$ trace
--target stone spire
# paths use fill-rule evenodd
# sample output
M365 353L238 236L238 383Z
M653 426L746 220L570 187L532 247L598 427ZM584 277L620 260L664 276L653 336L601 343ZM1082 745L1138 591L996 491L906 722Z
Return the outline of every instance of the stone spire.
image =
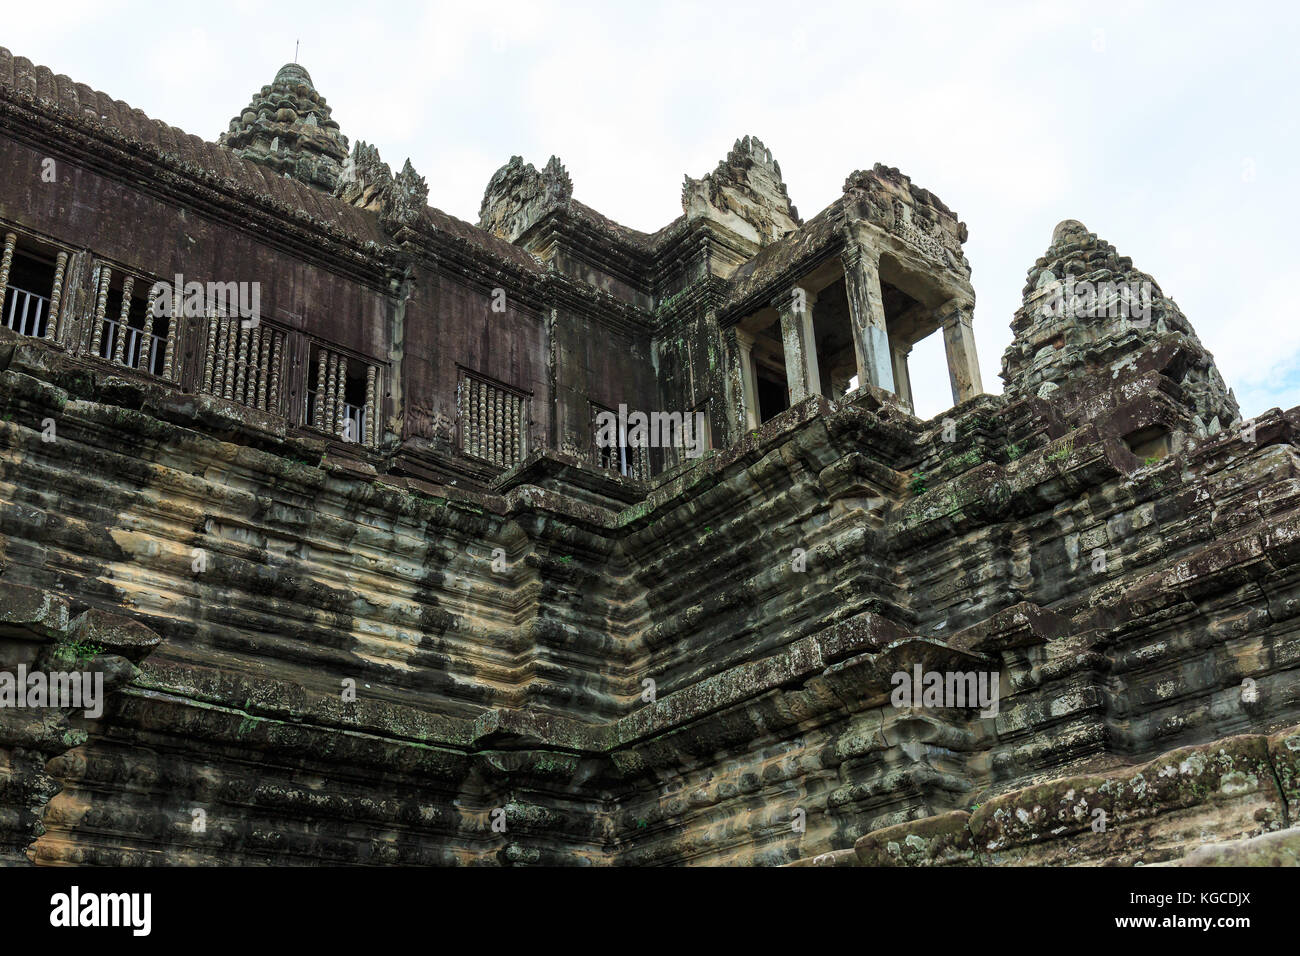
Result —
M1057 389L1104 368L1112 379L1141 370L1138 366L1165 360L1161 356L1177 353L1182 357L1164 369L1180 385L1183 401L1199 434L1212 434L1239 418L1238 405L1186 317L1150 276L1134 268L1132 261L1076 220L1066 220L1057 225L1046 253L1029 269L1022 302L1012 321L1013 341L1004 354L1002 374L1008 396L1032 395L1046 399Z
M770 152L757 137L746 136L736 141L732 150L713 172L698 180L685 176L682 194L682 205L688 219L709 218L727 227L762 247L797 229L802 223L789 197L779 166Z
M481 203L479 226L512 243L552 209L572 199L573 185L570 177L559 158L553 155L541 172L518 156L513 156L508 163L499 168L490 180Z
M315 90L309 73L301 65L290 63L281 68L271 85L262 87L242 113L231 121L228 131L217 141L244 158L267 166L279 173L291 176L313 187L328 191L335 189L342 166L348 155L348 141L341 133L324 98Z

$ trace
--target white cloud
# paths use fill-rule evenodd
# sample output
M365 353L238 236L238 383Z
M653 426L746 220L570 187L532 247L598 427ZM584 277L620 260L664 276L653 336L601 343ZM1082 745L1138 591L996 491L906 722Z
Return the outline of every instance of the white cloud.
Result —
M950 205L968 223L977 302L975 325L986 389L993 390L1026 271L1063 218L1079 218L1127 254L1177 299L1245 402L1294 399L1284 380L1300 363L1300 339L1286 295L1300 191L1293 160L1300 146L1293 45L1300 13L1284 3L1244 11L1212 3L940 3L785 2L624 4L515 2L463 3L238 2L217 12L207 3L72 2L62 3L56 31L45 8L19 5L6 11L5 41L11 49L199 135L214 139L302 41L302 59L347 135L373 142L394 168L409 155L430 184L432 204L472 222L491 172L515 153L538 165L558 153L574 178L576 196L617 221L651 232L678 216L681 178L709 171L741 134L756 134L775 152L800 213L809 218L837 196L847 173L879 161L899 167ZM940 410L948 403L946 377L925 365L913 386ZM1245 183L1240 173L1247 158L1255 164L1256 178Z

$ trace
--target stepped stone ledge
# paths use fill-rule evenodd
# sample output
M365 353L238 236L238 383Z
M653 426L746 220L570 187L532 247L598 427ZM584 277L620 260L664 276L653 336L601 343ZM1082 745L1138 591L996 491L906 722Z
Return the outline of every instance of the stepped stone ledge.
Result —
M104 678L102 713L66 706L0 706L0 863L11 865L1294 865L1300 805L1300 408L1244 415L1190 321L1154 280L1076 219L1060 223L1028 273L995 396L981 382L966 224L939 198L885 163L854 170L828 208L803 219L768 145L745 135L713 170L684 178L681 215L653 234L624 227L584 204L565 164L512 158L489 179L475 225L428 205L442 185L368 142L350 143L304 66L287 64L210 143L0 48L0 432L0 675L73 666ZM257 323L206 293L195 315L152 308L177 272L202 284L259 283ZM929 420L917 416L908 354L931 334L942 339L953 406ZM660 417L668 441L600 440L600 421L622 409Z

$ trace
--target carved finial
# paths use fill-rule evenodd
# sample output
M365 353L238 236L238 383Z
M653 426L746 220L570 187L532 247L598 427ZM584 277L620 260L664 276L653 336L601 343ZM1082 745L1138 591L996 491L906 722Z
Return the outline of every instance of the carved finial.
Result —
M567 171L557 156L552 155L542 173L542 177L547 186L548 192L558 199L565 200L572 198L573 189L572 182Z
M550 210L567 202L572 198L573 186L570 176L558 157L552 156L540 173L519 156L512 156L509 162L498 169L489 182L480 207L479 226L507 240L514 242Z
M1068 219L1062 221L1054 228L1051 240L1053 244L1075 238L1087 238L1088 232L1086 226L1078 220Z
M682 205L689 218L709 218L725 225L762 246L796 229L801 223L797 211L790 201L780 170L771 153L757 137L746 135L736 141L728 156L711 172L698 181L686 175L682 192Z
M426 180L416 172L408 157L402 169L395 178L388 206L388 218L405 225L415 222L424 212L427 207L428 189Z
M342 134L324 97L315 90L310 73L296 62L284 64L270 85L261 88L241 114L232 120L227 131L217 141L240 156L324 191L334 191L342 164L348 156L348 140Z
M393 189L394 179L390 169L381 159L377 148L359 140L344 163L333 194L354 206L379 211L384 208Z

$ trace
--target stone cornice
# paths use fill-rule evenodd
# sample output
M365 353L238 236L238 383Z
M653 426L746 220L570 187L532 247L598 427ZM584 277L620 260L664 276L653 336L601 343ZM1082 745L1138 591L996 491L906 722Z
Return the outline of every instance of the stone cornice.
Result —
M159 199L194 209L231 228L247 232L271 245L372 286L382 284L395 260L387 246L320 218L208 168L170 156L152 144L125 136L115 129L39 101L34 96L8 87L0 87L0 129L22 142L55 155L67 155L74 163L117 179ZM231 153L229 164L246 163ZM335 202L321 193L322 204ZM375 225L371 235L382 235ZM357 209L356 215L372 216Z

